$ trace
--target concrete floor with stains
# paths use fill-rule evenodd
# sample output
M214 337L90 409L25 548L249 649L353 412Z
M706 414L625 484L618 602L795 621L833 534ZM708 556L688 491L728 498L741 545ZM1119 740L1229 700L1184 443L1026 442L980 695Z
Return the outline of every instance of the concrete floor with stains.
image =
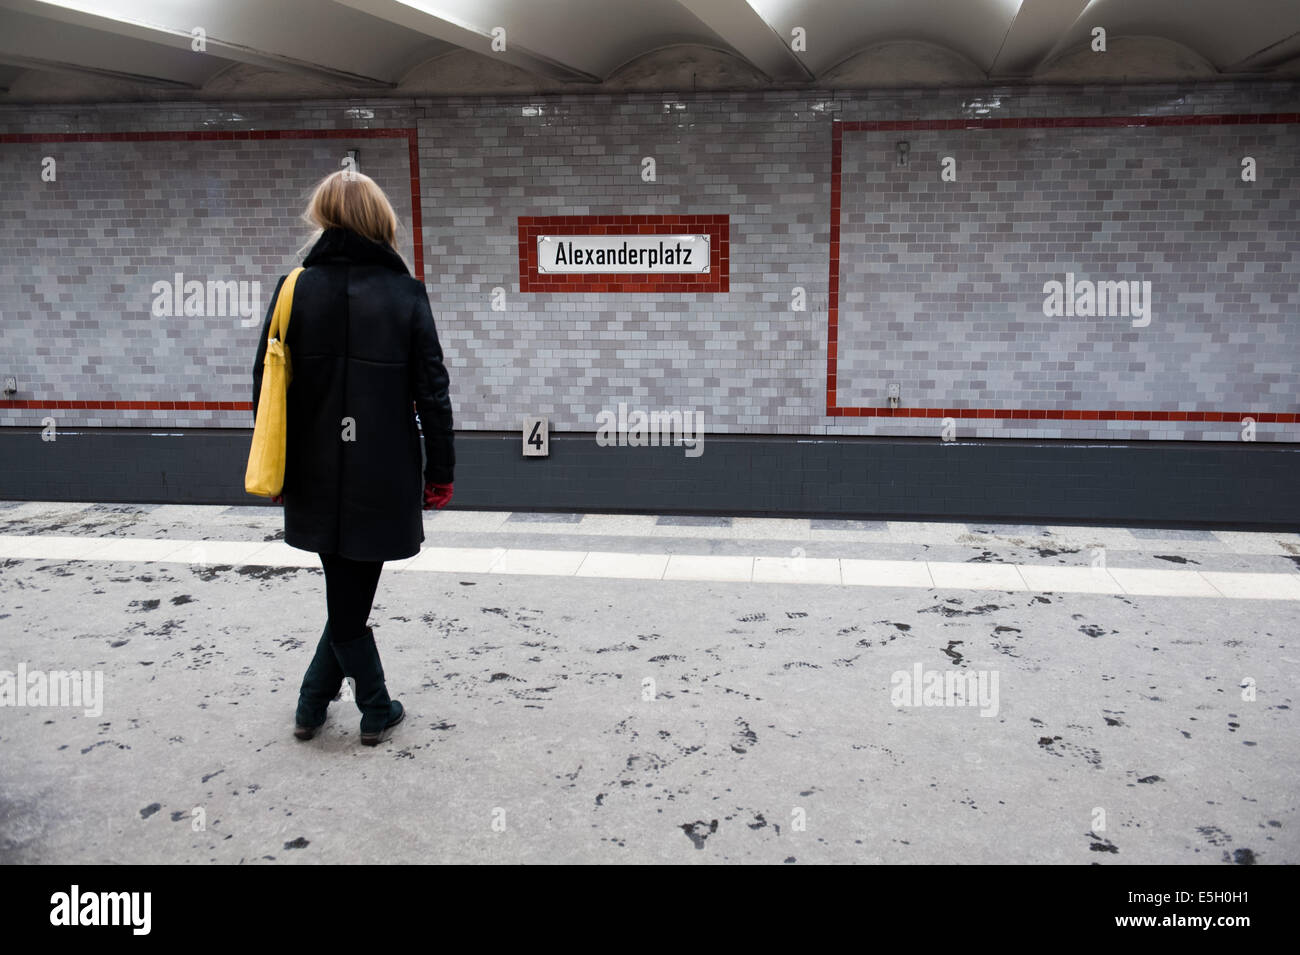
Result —
M103 713L93 717L74 707L0 706L0 863L674 862L843 863L1300 863L1298 687L1300 600L976 589L384 569L371 618L392 692L409 716L380 747L360 747L355 704L336 701L322 735L304 744L290 735L298 685L326 618L320 566L9 556L0 547L0 669L103 671ZM427 515L425 547L523 548L639 554L756 555L1083 567L1103 548L1108 566L1300 576L1300 534L849 522L679 521L644 516L488 515L448 511ZM0 533L15 554L17 537L274 542L283 524L278 508L0 503ZM996 714L968 705L899 705L896 684L915 670L997 676Z

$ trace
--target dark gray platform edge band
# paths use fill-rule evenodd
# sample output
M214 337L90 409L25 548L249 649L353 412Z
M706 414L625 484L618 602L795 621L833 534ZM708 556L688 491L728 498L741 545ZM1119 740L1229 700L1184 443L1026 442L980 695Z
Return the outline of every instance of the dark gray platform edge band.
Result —
M703 455L690 459L682 447L601 448L592 434L551 434L549 458L522 458L519 433L461 431L456 436L457 467L454 509L541 510L1075 524L1094 523L1300 531L1300 443L1123 442L986 439L945 443L931 439L785 436L705 436ZM105 502L248 505L264 502L242 490L251 429L199 429L169 432L114 428L70 430L45 443L38 428L0 428L0 499Z

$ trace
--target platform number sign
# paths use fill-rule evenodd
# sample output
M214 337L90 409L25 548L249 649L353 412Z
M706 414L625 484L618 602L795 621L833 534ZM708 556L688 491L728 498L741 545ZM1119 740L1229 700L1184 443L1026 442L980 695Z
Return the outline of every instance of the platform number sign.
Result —
M523 456L549 456L549 426L547 417L531 417L524 420L523 435Z

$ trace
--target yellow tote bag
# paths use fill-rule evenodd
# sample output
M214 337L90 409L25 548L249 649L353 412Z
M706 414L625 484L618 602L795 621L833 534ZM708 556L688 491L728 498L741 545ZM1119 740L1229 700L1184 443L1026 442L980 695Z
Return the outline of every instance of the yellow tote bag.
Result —
M294 287L303 267L297 267L289 273L279 292L270 326L252 443L246 470L245 484L246 492L255 496L274 497L282 492L285 472L287 437L287 392L292 376L290 356L285 341L289 324Z

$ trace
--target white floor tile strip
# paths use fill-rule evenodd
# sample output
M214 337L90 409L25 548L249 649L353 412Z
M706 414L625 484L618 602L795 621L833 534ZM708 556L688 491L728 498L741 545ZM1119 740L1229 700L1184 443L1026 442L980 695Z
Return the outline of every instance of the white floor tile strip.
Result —
M1300 600L1300 572L1263 573L1050 566L997 563L653 554L536 549L426 547L416 557L388 563L386 569L407 572L557 576L866 587L902 587L989 591L1064 592L1234 599ZM318 567L317 555L276 542L247 542L42 535L0 535L0 559L159 562L201 565Z

